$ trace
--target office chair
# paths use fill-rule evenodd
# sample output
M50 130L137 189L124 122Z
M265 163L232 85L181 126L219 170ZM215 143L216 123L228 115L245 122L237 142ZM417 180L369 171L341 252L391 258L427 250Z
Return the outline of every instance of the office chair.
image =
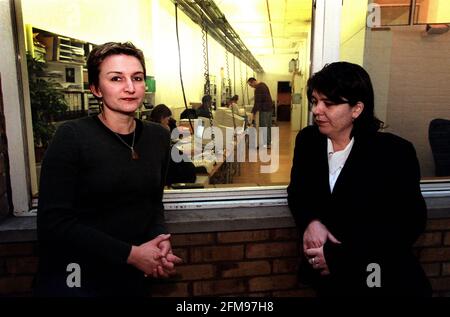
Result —
M432 151L435 164L435 176L450 176L450 120L442 119L434 119L430 122L429 129L429 141Z

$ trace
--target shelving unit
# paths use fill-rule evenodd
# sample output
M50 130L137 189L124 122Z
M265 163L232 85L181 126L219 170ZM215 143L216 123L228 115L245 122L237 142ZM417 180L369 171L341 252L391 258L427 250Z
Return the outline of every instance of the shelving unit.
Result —
M26 25L26 38L27 50L33 57L47 65L46 71L41 77L46 80L50 80L55 83L63 93L69 109L63 114L54 120L59 121L73 119L79 117L97 115L100 111L100 105L98 101L90 91L88 83L88 73L86 67L87 56L94 46L94 44L77 39L57 34L28 25ZM137 112L137 116L145 118L155 104L155 94L156 88L154 79L151 75L146 78L147 90L142 106ZM214 91L216 91L215 84Z
M76 63L84 65L86 62L85 51L84 47L86 43L82 41L60 36L56 35L54 38L54 43L53 47L54 53L54 60L62 62L67 62Z

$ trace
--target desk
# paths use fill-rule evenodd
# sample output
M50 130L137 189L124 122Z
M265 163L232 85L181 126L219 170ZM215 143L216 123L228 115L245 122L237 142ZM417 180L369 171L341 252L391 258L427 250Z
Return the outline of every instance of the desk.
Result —
M181 140L177 142L176 147L185 153L189 151L191 152L190 158L193 160L195 166L202 166L202 158L206 157L204 166L207 170L207 173L196 174L200 177L203 176L208 176L208 183L213 184L228 184L233 182L233 175L240 175L240 163L237 159L237 153L238 145L245 140L245 134L243 133L236 136L233 141L233 150L226 152L226 145L222 153L218 151L214 154L204 151L204 146L208 144L212 140L202 140L207 143L201 145L203 150L199 153L194 153L195 148L194 146L200 146L198 143L194 145L194 140L193 138L183 141ZM216 157L215 163L211 168L210 164Z

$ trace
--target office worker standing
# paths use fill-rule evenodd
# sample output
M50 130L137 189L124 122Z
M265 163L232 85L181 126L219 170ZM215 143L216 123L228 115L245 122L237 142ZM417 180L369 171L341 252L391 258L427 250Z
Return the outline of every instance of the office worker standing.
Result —
M316 124L305 128L297 135L288 194L289 205L303 239L303 259L299 273L304 282L312 283L322 296L348 295L429 296L431 292L429 283L412 250L413 244L424 230L426 222L426 206L420 190L420 171L414 148L411 143L393 134L378 132L383 124L374 115L374 94L369 75L361 66L345 62L336 62L328 65L309 79L307 92Z
M259 127L264 129L262 130L263 134L263 146L269 148L271 147L271 131L272 121L273 103L268 86L264 83L259 81L252 77L250 77L247 82L249 86L255 89L254 94L254 106L252 110L253 118L259 111Z
M64 123L57 131L43 161L37 221L40 260L35 291L37 296L57 296L142 295L146 293L146 277L166 277L174 273L174 265L182 261L172 253L170 242L164 222L164 210L162 202L163 188L169 157L170 135L160 124L148 123L135 119L135 111L141 105L145 92L145 67L143 53L131 43L117 43L109 42L94 48L88 58L89 85L92 92L101 102L101 113L97 116L84 118Z

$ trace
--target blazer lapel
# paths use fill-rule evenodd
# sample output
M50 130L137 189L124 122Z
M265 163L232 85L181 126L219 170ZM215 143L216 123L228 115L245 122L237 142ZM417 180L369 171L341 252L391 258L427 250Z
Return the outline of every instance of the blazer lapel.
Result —
M328 164L327 141L327 136L321 135L322 136L318 142L317 155L318 162L317 163L318 167L317 171L317 180L319 187L319 191L324 194L328 196L331 194L329 183L329 169Z

